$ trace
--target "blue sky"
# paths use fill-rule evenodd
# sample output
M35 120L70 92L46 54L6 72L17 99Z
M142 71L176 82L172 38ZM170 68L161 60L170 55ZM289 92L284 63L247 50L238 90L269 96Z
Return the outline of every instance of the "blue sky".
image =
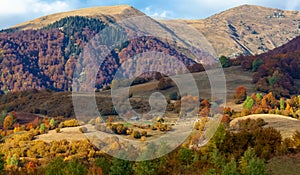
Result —
M226 0L228 1L220 0L0 0L0 29L6 28L28 20L30 20L45 15L53 13L94 6L103 6L123 4L128 4L153 17L160 18L181 18L198 19L207 17L211 15L239 5L246 4L259 5L268 7L292 10L300 10L300 0L284 0L286 1L278 0Z

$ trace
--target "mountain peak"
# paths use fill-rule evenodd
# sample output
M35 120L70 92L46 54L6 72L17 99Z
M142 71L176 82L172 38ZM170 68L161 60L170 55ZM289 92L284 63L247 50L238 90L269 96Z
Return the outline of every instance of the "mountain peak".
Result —
M35 29L39 29L42 28L63 18L71 16L77 16L90 17L102 19L104 17L103 16L115 18L113 19L117 20L121 20L126 18L144 15L143 13L129 5L118 5L114 6L101 6L85 8L80 9L71 11L58 13L41 17L30 21L19 24L11 28L18 28L21 30Z

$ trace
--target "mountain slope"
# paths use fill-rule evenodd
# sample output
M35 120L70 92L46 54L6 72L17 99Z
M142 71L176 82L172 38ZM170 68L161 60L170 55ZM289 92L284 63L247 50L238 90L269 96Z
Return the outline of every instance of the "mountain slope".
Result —
M78 77L74 78L80 82L82 74L87 77L83 78L88 80L94 78L92 73L87 70L98 70L96 84L88 88L102 88L110 84L114 77L115 73L122 63L141 53L152 52L157 52L175 57L181 61L192 72L204 69L191 58L182 53L186 50L179 50L173 45L161 39L151 36L142 36L127 40L129 34L137 32L132 28L125 28L116 24L109 30L104 30L105 34L100 37L95 36L108 26L114 24L114 21L109 20L78 16L68 16L46 26L36 30L29 29L27 30L17 29L0 32L0 90L5 91L14 91L32 89L42 89L47 88L59 91L67 91L72 90L71 87L76 63L78 63ZM89 66L91 62L88 57L80 56L84 48L87 53L94 54L94 58L99 58L96 56L99 52L103 53L102 47L97 47L101 43L118 43L121 41L127 41L118 45L114 45L115 48L108 51L101 66L94 69L85 69L85 66ZM152 24L160 32L169 33L169 31L162 27L155 21L148 16L142 19L147 24ZM141 71L149 66L162 65L156 62L162 61L163 56L148 65L144 64L139 64ZM136 72L135 76L141 75L145 79L150 79L156 76L153 72L143 75L142 72ZM125 73L132 73L134 64L131 64L124 68ZM171 65L165 62L164 69L170 72L175 72ZM143 13L132 13L129 11L121 15L140 15ZM95 66L97 60L92 60ZM102 16L106 18L111 16Z
M300 13L297 11L287 11L250 5L245 5L233 8L205 19L195 20L182 20L179 22L184 22L199 30L211 43L219 56L222 55L234 57L242 53L249 55L262 53L280 46L286 43L300 34ZM160 21L168 26L168 23L177 23L178 19L174 21Z
M130 17L144 15L143 13L130 6L126 5L120 5L116 6L109 6L97 7L85 8L77 10L66 12L58 13L46 16L41 17L30 21L19 24L11 28L16 28L21 30L36 29L40 29L55 22L60 20L61 19L71 16L78 16L89 17L104 20L110 19L114 20L118 20Z
M264 92L272 92L277 98L284 97L289 97L292 95L298 95L300 91L299 87L300 71L300 35L287 43L279 47L265 53L255 56L241 56L237 59L241 61L242 68L246 70L250 70L255 72L253 75L253 83L256 83L255 89Z
M87 60L78 57L88 42L106 26L120 20L130 17L138 17L144 14L130 6L99 7L89 8L51 15L21 24L11 29L0 32L0 65L1 75L0 90L7 91L25 90L34 88L39 89L47 88L66 91L71 90L74 70L76 63L86 64ZM299 35L300 17L299 12L284 11L255 6L244 5L226 11L203 20L167 21L156 21L146 16L141 25L164 36L172 36L171 41L166 38L156 38L152 36L135 38L113 49L107 57L97 75L96 88L101 88L111 83L115 73L122 63L138 54L150 51L159 52L173 56L182 61L192 72L203 70L202 66L197 63L202 62L208 63L210 59L204 52L197 55L202 60L197 60L179 44L186 42L193 43L199 42L198 36L193 37L194 32L189 32L178 27L184 22L202 33L208 39L219 55L233 56L242 53L248 55L261 53L279 46ZM118 30L114 30L101 39L115 42L125 38L122 27ZM137 33L134 29L137 23L132 22L132 28L125 29L127 34ZM125 72L129 73L132 68L128 64ZM164 63L165 69L172 69L169 64ZM142 77L148 79L155 76L151 74ZM291 88L289 92L295 92Z

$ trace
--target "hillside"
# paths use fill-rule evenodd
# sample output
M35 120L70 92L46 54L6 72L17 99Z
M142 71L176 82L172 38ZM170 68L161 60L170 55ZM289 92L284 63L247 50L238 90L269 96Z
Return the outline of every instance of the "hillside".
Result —
M143 15L143 13L130 6L126 5L120 5L116 6L109 6L97 7L85 8L77 10L66 12L58 13L46 16L41 17L27 22L22 23L12 27L13 28L15 28L19 30L40 29L49 25L64 18L72 16L80 16L94 18L102 20L119 20L124 19L129 17L133 17Z
M300 37L298 36L287 43L275 49L256 56L241 56L237 59L241 61L241 65L244 70L255 72L252 77L253 81L251 82L255 83L255 89L262 92L273 92L277 98L284 97L288 97L299 94L300 64L300 55L299 57L300 49Z
M256 115L251 115L233 119L230 123L230 127L233 128L236 126L239 121L249 119L255 119L253 120L259 119L263 119L267 124L267 125L263 127L272 127L279 131L280 131L281 134L283 138L285 138L292 137L296 131L300 132L300 120L285 116L272 114L254 114Z
M0 69L2 74L0 87L3 92L32 89L42 89L47 88L58 91L70 91L72 87L73 75L76 63L80 64L80 73L88 75L84 68L85 66L90 65L89 57L80 55L84 48L86 52L94 53L103 50L91 45L98 42L96 35L109 25L113 25L113 21L77 16L71 16L59 20L39 30L11 30L0 32ZM167 43L162 39L151 36L144 36L131 39L121 44L113 46L116 48L110 50L105 57L98 73L95 86L90 88L102 88L110 84L116 71L122 63L141 53L150 52L157 52L169 55L178 59L192 72L203 70L201 66L191 58L187 57L183 52L186 50L178 50L176 44L175 46L170 43ZM110 29L107 34L98 39L105 42L110 42L115 43L123 40L128 37L128 33L133 33L138 32L133 29L116 25ZM139 64L141 66L146 68L149 66L156 65L164 59L158 59L149 65ZM146 17L144 22L155 25L157 22L150 18ZM172 65L165 63L165 69L174 72ZM126 65L124 72L132 72L131 65ZM147 74L142 77L148 79L153 78L154 74ZM160 30L169 33L165 28L158 26ZM141 72L136 72L135 76L141 75ZM86 47L88 43L93 47ZM86 77L87 79L92 77Z
M260 54L280 46L286 43L300 34L300 13L297 11L289 11L258 6L250 5L242 5L214 15L205 19L193 20L172 20L170 21L160 20L161 23L166 25L166 27L172 26L172 24L183 23L189 24L203 34L213 46L219 56L223 55L233 57L243 54L252 55ZM24 30L33 29L40 29L63 18L70 16L81 16L94 18L104 20L102 21L113 20L120 20L132 17L140 16L144 14L138 10L128 5L121 5L117 6L111 6L87 8L45 16L26 22L22 23L11 28L12 29Z
M258 54L272 49L285 43L299 35L300 16L299 12L284 11L256 6L243 5L223 12L202 20L170 21L157 21L145 16L142 25L148 25L150 30L165 36L169 36L173 38L160 38L149 36L132 39L118 46L111 50L97 74L95 88L100 89L110 85L116 71L122 64L136 55L147 52L158 52L172 56L182 61L191 72L204 71L203 67L198 63L210 64L215 60L204 52L197 55L198 59L184 48L185 43L199 43L198 39L202 37L205 48L210 47L205 41L205 36L215 49L218 55ZM144 14L130 6L122 5L123 6L99 7L87 8L69 12L55 14L39 18L16 26L10 29L0 32L0 62L1 78L0 88L2 92L32 89L42 89L46 88L58 91L72 91L73 74L76 63L80 63L80 67L86 67L89 58L80 58L83 49L88 47L87 52L94 50L86 45L93 43L95 36L107 26L111 25L117 20L144 15ZM134 28L135 24L125 29L120 26L116 27L100 40L115 42L127 38L129 34L137 34ZM204 36L194 37L195 31L186 32L178 27L184 22L202 32ZM155 63L151 63L150 67L156 64L167 66L163 68L174 73L174 68L169 63L161 63L162 59ZM286 81L291 83L283 87L292 94L296 92L295 88L288 87L294 84L288 76ZM136 76L140 75L147 81L153 79L156 75L135 72ZM130 62L124 70L126 75L133 69ZM83 75L85 70L80 68L78 75ZM138 64L145 68L149 65ZM288 96L287 91L282 96ZM79 77L74 77L77 82Z
M193 20L160 21L167 25L171 23L184 22L199 30L211 43L219 56L224 55L234 57L240 54L259 54L283 45L300 34L299 28L300 26L300 13L297 11L287 11L251 5L244 5L230 9L205 19Z

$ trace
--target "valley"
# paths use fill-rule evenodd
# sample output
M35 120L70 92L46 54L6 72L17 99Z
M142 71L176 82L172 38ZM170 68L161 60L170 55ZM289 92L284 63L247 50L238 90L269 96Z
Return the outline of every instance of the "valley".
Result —
M299 169L300 137L300 11L282 10L253 5L244 5L235 7L203 19L179 19L173 20L155 19L128 4L116 6L94 7L53 14L34 19L0 31L0 174L13 174L112 175L198 174L211 175L223 174L244 175L259 175L296 174ZM180 91L183 86L185 93Z

